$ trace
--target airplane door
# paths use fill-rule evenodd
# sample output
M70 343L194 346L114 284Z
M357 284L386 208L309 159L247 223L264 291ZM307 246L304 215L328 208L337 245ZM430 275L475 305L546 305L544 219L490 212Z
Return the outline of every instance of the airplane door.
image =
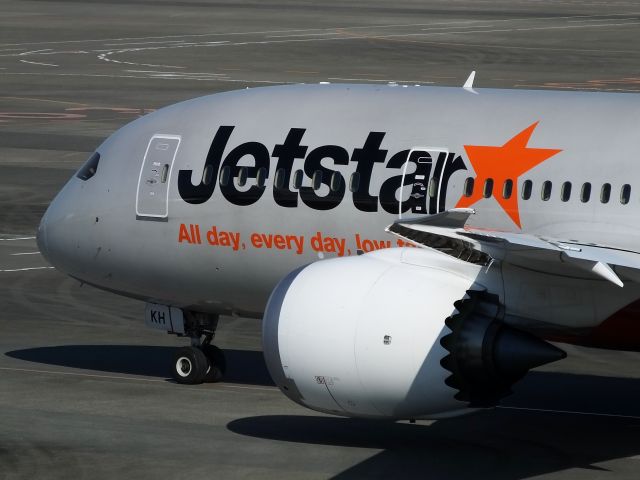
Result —
M402 180L400 192L398 218L415 216L414 214L430 214L437 213L444 208L440 193L442 187L443 171L444 164L449 162L451 156L448 149L433 147L415 147L410 150L402 171Z
M146 150L139 176L136 201L136 218L142 220L166 220L168 216L168 197L169 183L172 166L176 156L181 139L181 137L175 135L155 134L150 140Z

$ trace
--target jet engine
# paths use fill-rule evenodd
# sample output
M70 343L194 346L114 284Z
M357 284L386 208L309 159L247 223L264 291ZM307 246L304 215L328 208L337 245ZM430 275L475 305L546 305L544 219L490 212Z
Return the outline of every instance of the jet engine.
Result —
M398 419L419 418L439 418L463 414L475 408L495 405L529 369L565 357L564 352L534 336L503 324L503 308L498 296L491 294L485 285L494 282L499 269L491 277L484 268L428 249L387 249L355 257L346 257L317 262L292 272L279 283L271 294L263 321L263 348L268 368L277 386L292 400L311 409L343 416Z

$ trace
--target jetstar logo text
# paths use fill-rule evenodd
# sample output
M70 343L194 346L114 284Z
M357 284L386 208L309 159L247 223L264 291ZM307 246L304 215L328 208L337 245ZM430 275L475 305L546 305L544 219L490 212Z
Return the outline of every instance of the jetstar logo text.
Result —
M225 154L235 126L220 126L215 134L208 152L200 183L192 184L192 170L179 170L178 187L180 198L191 204L201 204L209 200L218 184L222 194L229 203L241 206L251 205L258 201L270 187L276 205L288 208L297 208L300 202L314 210L330 210L341 204L349 193L354 206L362 212L377 212L380 208L396 215L400 210L431 214L444 211L448 182L455 171L468 170L463 160L458 154L435 150L403 150L392 154L381 148L386 132L370 132L361 146L349 150L339 145L321 145L310 150L303 140L306 128L291 128L282 142L270 148L259 142L247 142L236 146ZM377 163L383 165L391 173L385 176L378 192L371 192L372 174ZM344 178L343 173L330 167L353 165L355 182ZM301 169L307 179L299 188L292 187L292 177L296 169ZM402 173L407 160L415 164L403 178ZM313 178L319 179L316 188L308 185ZM261 173L274 181L259 181ZM403 186L407 195L401 201Z

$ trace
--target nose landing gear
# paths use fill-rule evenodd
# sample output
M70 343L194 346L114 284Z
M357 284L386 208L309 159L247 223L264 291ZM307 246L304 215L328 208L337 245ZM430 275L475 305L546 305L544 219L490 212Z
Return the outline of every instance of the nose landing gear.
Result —
M173 379L178 383L191 385L198 384L205 382L211 383L221 381L226 369L226 363L224 355L221 349L213 345L203 345L199 347L195 346L178 348L174 354L171 371Z
M223 352L218 346L208 344L202 346L202 351L206 357L209 363L209 368L202 381L212 383L221 381L226 370L226 360Z
M196 347L182 347L177 349L173 357L172 377L179 383L184 384L198 384L202 382L210 369L209 362L203 351Z
M224 355L221 349L211 343L214 336L218 321L217 316L185 312L185 334L191 337L192 346L178 348L173 356L171 372L173 378L177 383L193 385L205 382L217 382L221 380L226 369L226 363Z

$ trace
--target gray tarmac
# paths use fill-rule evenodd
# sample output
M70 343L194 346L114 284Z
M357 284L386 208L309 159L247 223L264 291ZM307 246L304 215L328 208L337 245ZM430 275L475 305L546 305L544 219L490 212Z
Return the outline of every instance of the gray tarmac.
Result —
M394 82L430 85L461 85L470 71L477 69L476 86L485 87L625 91L640 91L640 5L630 1L505 1L495 0L311 2L282 0L225 2L188 0L79 1L0 1L0 479L203 478L344 478L637 479L640 475L640 354L567 347L569 358L528 375L501 407L463 418L415 424L357 421L320 415L291 403L273 386L261 357L259 320L223 318L216 343L225 349L230 367L223 383L189 387L168 380L168 362L173 348L186 342L143 327L144 304L83 286L50 268L39 254L33 237L39 219L52 197L100 141L122 125L153 109L181 100L231 89L297 82Z

